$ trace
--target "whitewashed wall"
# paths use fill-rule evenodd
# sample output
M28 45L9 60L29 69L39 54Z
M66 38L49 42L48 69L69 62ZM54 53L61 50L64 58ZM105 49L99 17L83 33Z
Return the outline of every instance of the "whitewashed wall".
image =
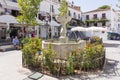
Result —
M41 2L40 7L40 11L42 11L50 13L50 7L51 3L50 0L43 0L45 1ZM74 15L73 15L75 11L76 15L76 19L78 19L78 15L79 13L81 18L81 11L79 11L69 7L69 9L71 13L72 18L74 18ZM59 10L57 9L61 6L60 5L59 3L52 2L52 4L54 8L54 14L59 14Z
M106 14L106 18L110 21L106 23L106 28L107 26L109 30L113 32L118 32L118 22L117 21L118 17L114 10L108 10L106 11L93 12L87 13L83 13L82 16L82 20L85 21L86 19L86 15L89 15L89 19L92 20L93 19L93 15L96 14L97 14L97 18L101 19L102 18L102 14L105 13Z
M106 18L110 20L111 19L111 15L110 10L108 11L95 12L87 13L83 13L82 16L83 21L87 20L86 19L86 15L89 15L89 19L92 20L93 19L93 15L96 14L97 14L97 18L100 18L98 19L102 18L102 13L105 13L106 14Z
M58 15L59 14L59 10L58 9L60 7L60 4L58 2L53 2L51 3L51 1L50 0L44 0L43 2L41 2L41 4L40 4L40 10L41 12L47 12L47 13L50 13L50 6L51 6L51 4L53 5L53 9L54 9L54 14ZM69 7L69 10L71 12L71 17L74 18L74 11L76 13L76 19L78 19L78 14L80 15L80 18L81 18L81 11L79 11ZM57 35L58 35L58 30L57 27L55 27L53 26L52 28L54 28L52 29L52 36L55 36L55 32L57 32ZM45 33L42 33L45 30L41 31L41 35L45 35ZM43 36L42 37L43 37ZM45 36L44 37L45 37Z

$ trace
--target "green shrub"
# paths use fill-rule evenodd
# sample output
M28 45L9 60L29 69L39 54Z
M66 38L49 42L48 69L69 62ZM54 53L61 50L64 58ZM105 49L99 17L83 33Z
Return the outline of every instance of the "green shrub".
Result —
M111 7L108 5L104 5L97 8L100 9L107 9Z
M97 44L102 44L102 39L98 38L100 37L93 36L91 39L91 42L89 43L94 44L96 45Z
M30 40L26 39L24 41L28 40L28 42L24 44L22 51L23 52L22 57L23 55L23 63L29 67L35 67L39 66L40 60L39 62L41 54L40 56L38 53L38 51L42 51L42 43L41 39L35 38L30 38L28 39Z
M47 67L50 72L54 74L57 72L57 68L55 67L54 62L55 52L51 49L51 45L49 44L47 48L43 51L43 56L45 59L45 67Z
M20 45L22 49L23 47L26 43L28 43L30 38L26 37L27 38L21 38L20 41Z
M47 71L53 74L61 75L62 74L73 74L75 70L81 70L81 69L86 71L90 69L94 70L95 69L99 68L101 65L99 58L104 59L100 57L102 57L104 52L103 53L104 48L102 44L102 42L99 42L99 38L95 37L93 40L93 43L87 43L84 49L85 50L81 50L79 49L71 52L71 55L68 56L68 59L57 58L57 59L55 58L56 54L55 53L52 49L51 43L49 46L48 44L48 47L43 50L42 47L42 43L41 39L35 38L27 38L23 40L24 45L22 50L23 52L23 62L29 67L31 67L35 69L40 69L42 64L42 68ZM40 50L41 53L42 51L42 55L38 54Z
M101 56L102 58L103 53L103 49L104 49L102 45L103 44L92 45L94 44L88 43L87 42L85 49L84 47L84 51L80 51L79 53L81 54L81 53L83 54L78 56L82 57L82 58L81 62L82 60L81 64L81 68L86 70L95 68L95 67L99 66L99 59L97 62L97 58L98 60ZM81 61L77 62L80 63L80 62Z
M69 56L67 66L66 64L65 73L68 74L73 74L74 72L74 56Z

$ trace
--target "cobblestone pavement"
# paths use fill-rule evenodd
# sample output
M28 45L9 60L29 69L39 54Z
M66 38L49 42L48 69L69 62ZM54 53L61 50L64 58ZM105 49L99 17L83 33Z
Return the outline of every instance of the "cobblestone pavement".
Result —
M67 76L61 80L67 79L65 80L82 80L80 79L85 80L120 80L120 41L105 41L107 42L103 42L105 43L106 51L106 57L108 61L107 65L105 66L104 71L98 74L94 75L89 75L84 77L84 76L77 75L73 76ZM22 67L22 63L21 56L22 58L21 51L19 51L15 50L15 51L4 52L0 52L0 80L22 80L26 77L32 73L30 70L23 68ZM51 77L46 75L45 75L39 80L59 80L56 78Z

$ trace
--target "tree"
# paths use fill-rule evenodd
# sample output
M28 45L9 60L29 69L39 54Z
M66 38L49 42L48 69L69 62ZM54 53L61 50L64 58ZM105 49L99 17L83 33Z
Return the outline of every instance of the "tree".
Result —
M108 5L104 5L102 6L101 6L97 9L106 9L111 7Z
M38 24L36 20L36 14L38 13L40 2L42 2L42 0L17 0L19 8L20 8L20 15L17 17L18 21L19 22L23 24L27 24L28 25L33 26Z
M66 0L62 0L61 5L60 3L60 8L58 9L60 13L59 12L59 16L63 16L67 14L68 12L68 6Z

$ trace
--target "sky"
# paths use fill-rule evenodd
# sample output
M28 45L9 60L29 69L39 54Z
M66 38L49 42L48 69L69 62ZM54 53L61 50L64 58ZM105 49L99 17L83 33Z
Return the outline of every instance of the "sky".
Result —
M118 0L66 0L72 2L73 1L75 5L77 5L81 7L82 12L84 12L96 9L101 6L104 5L110 5L111 6L112 4L112 8L118 10L119 9L120 11L120 9L116 7L116 4L118 4ZM120 5L120 2L119 3Z

